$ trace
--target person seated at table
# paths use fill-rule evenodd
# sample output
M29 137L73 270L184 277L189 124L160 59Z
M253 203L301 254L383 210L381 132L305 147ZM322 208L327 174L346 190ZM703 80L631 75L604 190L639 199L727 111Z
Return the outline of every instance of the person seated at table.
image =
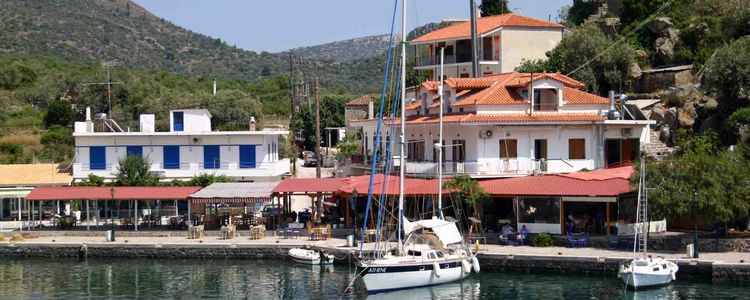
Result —
M506 223L502 226L501 231L501 236L506 239L507 239L513 235L514 233L515 235L515 231L512 226L509 225L511 224Z
M575 226L581 223L582 221L582 220L577 218L571 213L570 213L567 218L567 222L566 223L569 230L569 231L573 232L575 230Z
M529 232L527 228L526 229L526 225L522 225L522 227L520 231L520 233L523 239L525 239L529 236Z

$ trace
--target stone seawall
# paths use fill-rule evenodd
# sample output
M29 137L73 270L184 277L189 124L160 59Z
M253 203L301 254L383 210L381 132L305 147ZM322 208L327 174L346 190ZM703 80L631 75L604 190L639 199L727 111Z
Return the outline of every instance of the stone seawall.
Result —
M257 259L286 259L288 250L302 245L278 245L268 244L262 245L230 244L102 244L57 243L53 244L0 244L0 258L31 258L35 257L80 259L81 258L157 258L172 259L205 258ZM483 271L498 272L508 271L531 273L582 274L599 274L607 276L615 276L621 263L628 260L624 258L593 257L562 255L556 256L534 255L520 255L481 253L478 256ZM735 282L750 283L750 264L738 264L699 260L677 259L676 262L680 268L677 278L695 278L709 280L716 282ZM340 259L339 263L353 263L353 251L345 248L322 247L312 247L324 249Z

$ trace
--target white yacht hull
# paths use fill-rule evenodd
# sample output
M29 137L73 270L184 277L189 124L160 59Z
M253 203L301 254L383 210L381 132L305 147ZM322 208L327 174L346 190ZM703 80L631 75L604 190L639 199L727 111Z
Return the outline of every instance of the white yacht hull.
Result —
M660 258L654 259L641 259L633 260L628 264L621 266L617 276L629 287L636 289L641 289L666 285L676 279L676 274L678 270L678 266L672 262Z
M440 270L435 272L433 262L388 265L381 264L365 266L361 267L362 272L361 276L367 289L368 293L379 293L412 288L429 286L459 281L469 276L471 272L465 272L463 268L461 259L439 261L438 263Z

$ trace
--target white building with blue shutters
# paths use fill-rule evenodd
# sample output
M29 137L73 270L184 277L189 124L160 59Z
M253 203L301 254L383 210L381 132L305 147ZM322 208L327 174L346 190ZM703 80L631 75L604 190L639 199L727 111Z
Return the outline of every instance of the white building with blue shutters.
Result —
M281 130L239 131L211 131L211 114L205 109L188 109L170 111L170 132L156 132L154 124L154 115L140 115L140 132L122 132L118 131L96 132L90 118L85 122L76 122L74 135L76 150L73 172L74 181L80 181L92 174L110 179L116 176L119 161L129 155L141 155L151 162L151 171L157 173L163 180L170 181L174 179L185 180L204 173L229 176L238 181L253 182L277 181L290 172L290 160L278 157L278 138L289 133Z

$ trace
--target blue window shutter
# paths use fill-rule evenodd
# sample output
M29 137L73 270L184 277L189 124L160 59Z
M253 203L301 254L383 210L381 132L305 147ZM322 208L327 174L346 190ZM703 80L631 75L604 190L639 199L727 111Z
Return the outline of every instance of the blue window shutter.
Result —
M179 146L163 146L164 169L179 169L180 163L180 151Z
M256 145L240 145L240 155L239 168L256 168Z
M180 131L184 131L184 113L182 112L173 112L173 129L175 132Z
M127 146L126 149L126 156L132 156L130 155L138 156L142 156L143 152L143 150L142 146Z
M207 145L203 147L204 153L204 169L216 169L220 168L221 164L220 155L220 146L212 145Z
M93 146L89 148L89 162L91 170L106 170L106 147L102 146Z

